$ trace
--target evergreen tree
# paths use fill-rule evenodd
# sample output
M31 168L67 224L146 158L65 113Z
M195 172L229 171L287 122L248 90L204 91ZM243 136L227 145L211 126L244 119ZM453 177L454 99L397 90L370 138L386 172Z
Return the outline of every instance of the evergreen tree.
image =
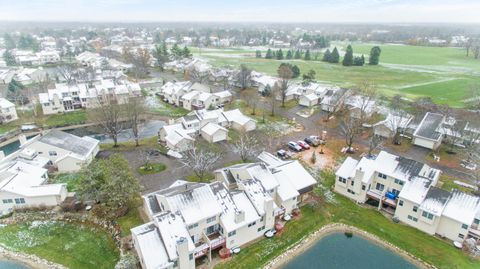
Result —
M307 72L307 73L302 75L303 80L302 84L307 85L311 83L311 82L315 80L316 72L312 69Z
M379 64L379 60L381 52L381 51L380 47L376 46L375 46L371 48L369 60L369 65L377 65Z
M266 56L265 54L265 59L272 59L273 57L272 50L269 48L267 51Z
M343 66L352 66L354 61L353 54L353 50L351 46L352 45L348 45L342 62Z
M277 51L276 55L276 59L279 60L283 60L283 58L284 58L282 49L281 49Z
M184 46L182 53L182 56L185 58L191 58L193 56L191 52L190 51L187 46Z
M290 60L291 59L293 58L293 54L291 50L288 50L286 57L286 59Z
M174 44L171 49L171 51L170 49L172 56L173 54L173 57L177 59L181 57L182 53L177 44Z
M304 58L304 60L308 61L311 60L310 50L308 49L307 48Z
M327 62L331 62L331 53L329 49L327 49L324 54L322 60L323 61Z
M298 66L297 65L293 65L291 68L291 69L293 73L293 78L298 78L300 75L300 70Z
M294 59L301 59L301 55L300 50L296 50L294 57Z
M166 57L170 56L169 55L168 49L165 41L162 42L162 48L161 46L162 51L162 55Z
M6 50L3 55L3 58L5 62L8 65L6 66L11 66L16 65L15 57L13 55L9 50Z
M26 87L21 83L19 82L14 79L12 79L7 88L7 94L6 98L10 101L16 104L23 105L27 103L28 103L28 99L24 93L23 91Z
M6 33L5 35L4 33L4 44L6 49L8 50L16 48L16 44L15 41L10 34Z
M256 50L256 58L261 58L262 57L261 52L260 50Z
M363 54L362 53L361 60L361 65L362 67L365 63L365 58Z
M338 49L335 47L332 52L331 55L330 59L330 63L339 63L340 55L339 57Z

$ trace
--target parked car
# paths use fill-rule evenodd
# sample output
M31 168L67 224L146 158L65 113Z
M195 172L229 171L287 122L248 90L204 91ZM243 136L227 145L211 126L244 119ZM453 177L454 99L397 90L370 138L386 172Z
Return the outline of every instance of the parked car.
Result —
M306 138L303 140L311 146L315 146L315 147L320 145L324 145L326 142L323 140L319 138L321 137L315 136L310 136Z
M276 152L278 153L276 153L279 158L283 159L287 158L287 152L285 150L281 149Z
M302 147L297 144L296 142L291 141L289 142L288 143L288 147L292 150L298 152L302 151Z
M305 142L300 140L300 141L297 142L297 143L301 148L306 150L310 149L310 146L306 143Z

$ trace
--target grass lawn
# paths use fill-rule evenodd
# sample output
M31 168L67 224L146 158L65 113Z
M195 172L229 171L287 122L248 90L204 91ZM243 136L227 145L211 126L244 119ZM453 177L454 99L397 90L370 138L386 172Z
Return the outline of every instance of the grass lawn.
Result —
M141 217L139 209L142 205L142 200L139 196L135 201L131 203L129 210L127 214L121 217L116 220L119 225L121 228L121 232L122 236L127 236L131 234L131 233L130 229L140 225L144 223L144 222Z
M185 177L186 180L192 182L202 182L206 183L210 182L214 179L214 175L211 173L209 173L203 176L205 177L202 179L201 179L194 174L192 174L188 176Z
M157 149L163 152L166 152L166 149L161 145L157 143L158 138L155 136L156 137L152 137L139 140L139 145L137 148L135 141L119 142L117 148L116 146L115 148L113 143L104 143L100 144L101 151L102 150L123 151L129 150L146 148L149 149Z
M166 165L162 163L151 163L147 165L143 165L137 168L137 172L141 175L146 175L159 173L165 170L166 169Z
M241 253L233 257L230 261L219 264L216 268L260 268L272 259L283 253L290 247L301 241L305 237L328 223L343 223L357 227L390 242L429 263L441 268L478 268L479 261L467 256L457 249L453 245L408 226L394 223L374 209L361 207L344 197L332 193L328 190L334 183L334 175L329 173L325 176L324 189L320 187L314 191L322 197L317 205L306 205L301 208L301 219L297 221L291 221L286 224L284 233L272 239L263 239L243 249Z
M175 117L180 117L185 115L190 112L182 107L177 107L173 105L169 104L165 102L159 98L157 98L156 107L152 108L151 107L151 112L162 116Z
M467 193L473 193L474 191L473 189L467 188L454 183L455 180L460 181L459 179L448 176L444 174L443 174L440 176L441 188L448 191L452 191L454 189ZM471 185L472 184L468 182L464 182L466 183Z
M0 124L0 135L1 135L8 132L13 130L17 128L19 126L15 123L17 122L16 121L12 122L4 124Z
M71 125L83 124L87 122L88 117L87 116L87 112L86 112L82 110L77 110L79 111L75 111L62 114L58 114L46 116L45 117L40 119L40 123L45 127L49 128L56 127L61 127Z
M50 261L64 265L69 268L74 269L87 269L91 268L106 269L110 269L114 267L119 258L119 253L114 242L108 234L102 230L72 223L47 221L37 221L33 222L7 226L0 229L0 243L9 249L36 255Z
M51 182L54 183L66 183L67 185L67 190L70 192L75 192L79 183L80 177L81 176L77 173L61 173L63 174L58 174L53 177L52 176Z

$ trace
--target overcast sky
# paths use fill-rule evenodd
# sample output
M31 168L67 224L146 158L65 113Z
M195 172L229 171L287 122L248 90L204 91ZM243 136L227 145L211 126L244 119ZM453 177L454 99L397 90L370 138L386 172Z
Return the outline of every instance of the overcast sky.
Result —
M124 22L145 21L215 21L230 22L251 21L274 22L463 22L467 23L480 22L480 0L310 0L179 0L0 0L0 20L19 21L106 21Z

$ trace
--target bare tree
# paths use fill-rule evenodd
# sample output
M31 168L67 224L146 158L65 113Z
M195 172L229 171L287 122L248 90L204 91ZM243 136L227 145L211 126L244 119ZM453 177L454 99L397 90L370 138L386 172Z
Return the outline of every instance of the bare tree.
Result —
M141 97L133 97L128 100L128 102L126 105L126 114L129 125L131 126L135 141L137 147L138 145L139 147L139 128L140 122L142 119L146 111L145 100Z
M251 133L247 133L245 132L240 135L240 136L237 141L233 143L233 151L240 156L241 160L245 162L252 158L256 157L259 151L261 151L259 141L256 136Z
M119 133L123 130L123 126L122 117L125 116L125 107L118 104L114 97L113 97L107 93L107 94L98 93L98 96L96 101L95 108L91 109L90 112L89 117L100 126L101 126L107 135L112 139L114 143L114 147L118 147L118 137Z
M185 71L186 80L187 79L193 81L193 82L204 83L208 80L208 73L199 71L196 67L193 67Z
M213 169L216 163L223 157L221 153L205 148L195 145L187 151L182 152L182 158L178 160L183 164L183 167L187 168L193 171L194 175L202 182L205 178L206 174Z
M360 133L361 129L361 126L358 121L350 116L349 113L345 113L341 120L340 127L341 134L342 134L345 140L345 143L347 147L347 153L352 153L353 151L353 147L352 147L355 140Z
M467 106L475 110L480 110L480 84L478 83L472 85L471 86L470 84L468 96L465 102L466 102Z
M278 93L279 92L280 92L279 86L276 84L271 88L271 92L268 99L269 99L270 109L271 109L270 114L272 117L275 116L276 100Z
M368 150L367 157L371 158L373 155L373 151L380 147L383 144L384 140L381 136L377 135L376 136L373 132L369 135L368 144Z
M240 67L240 69L236 76L236 80L241 89L243 90L250 86L251 80L251 76L252 70L247 67L247 66L242 64Z
M68 84L72 84L75 80L75 75L76 69L74 66L70 65L61 65L56 68L57 73L61 76L61 77L65 79L65 80Z
M286 96L290 81L293 77L293 72L292 70L289 66L285 64L281 64L278 69L277 72L280 79L279 91L281 98L282 103L282 107L285 107Z
M360 95L360 97L357 104L359 109L359 120L362 125L367 122L369 116L369 111L375 100L377 96L377 91L375 85L371 82L367 80L364 80L361 84L359 89L358 91Z
M396 95L392 98L390 107L391 111L391 115L388 119L387 125L388 124L393 133L393 137L392 142L396 145L401 145L401 136L410 123L412 116L407 113L405 109L406 107L406 103L401 95Z

